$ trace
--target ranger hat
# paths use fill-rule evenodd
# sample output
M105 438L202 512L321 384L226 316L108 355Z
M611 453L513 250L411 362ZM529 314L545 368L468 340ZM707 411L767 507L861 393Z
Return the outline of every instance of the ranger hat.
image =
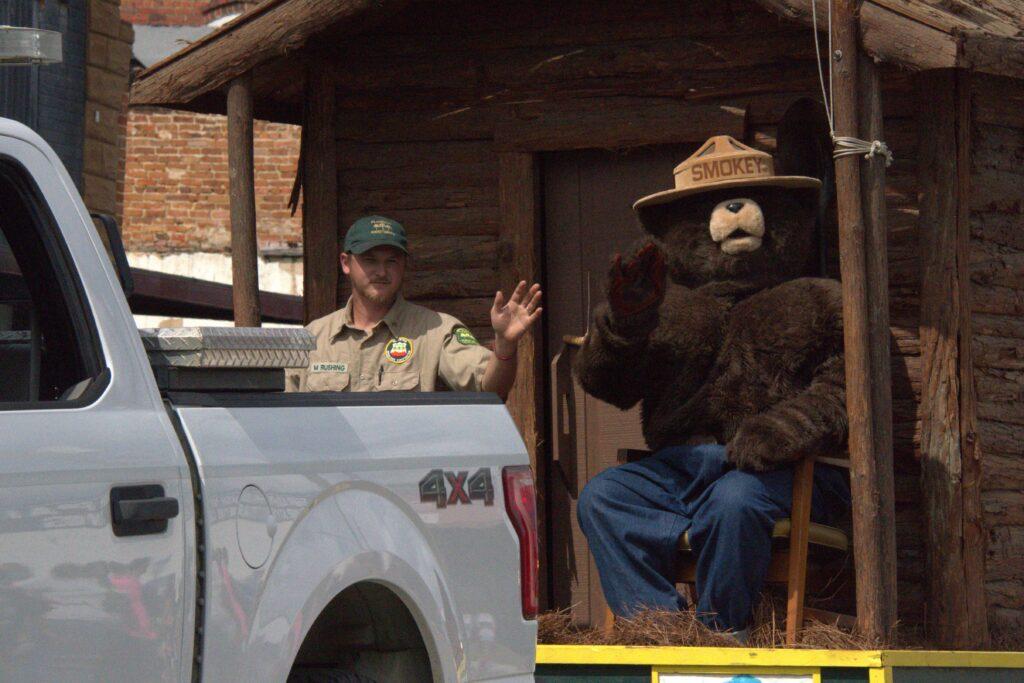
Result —
M711 191L736 187L770 186L786 188L819 190L822 182L814 178L802 176L778 176L774 174L774 163L771 155L754 149L739 142L730 136L723 135L710 138L693 155L674 168L675 188L655 193L637 200L633 205L634 209L670 202L688 196Z
M375 247L382 246L391 246L408 253L406 232L403 226L397 221L378 215L360 217L349 228L344 239L344 251L355 254L361 254Z

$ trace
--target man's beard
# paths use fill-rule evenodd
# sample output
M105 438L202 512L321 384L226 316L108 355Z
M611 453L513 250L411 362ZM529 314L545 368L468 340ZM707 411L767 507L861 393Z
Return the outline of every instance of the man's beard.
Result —
M389 305L393 303L398 293L384 293L372 287L375 285L380 285L387 286L391 283L381 283L370 283L370 285L361 291L363 297L375 305L382 306Z

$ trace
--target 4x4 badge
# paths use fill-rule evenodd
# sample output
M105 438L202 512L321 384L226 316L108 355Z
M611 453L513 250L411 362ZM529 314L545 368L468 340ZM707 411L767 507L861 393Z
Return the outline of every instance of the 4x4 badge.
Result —
M489 468L480 468L470 477L468 471L446 471L439 469L431 470L419 483L420 500L424 503L435 503L437 508L444 508L450 505L463 504L472 504L472 500L482 500L486 507L494 504L494 490ZM452 491L447 491L450 485Z

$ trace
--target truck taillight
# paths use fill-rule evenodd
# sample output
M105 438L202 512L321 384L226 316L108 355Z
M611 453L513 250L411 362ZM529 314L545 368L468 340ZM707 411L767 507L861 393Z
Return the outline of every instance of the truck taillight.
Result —
M504 494L507 513L519 539L520 553L520 572L522 607L523 619L531 620L536 618L539 610L538 586L539 574L539 556L535 488L530 466L510 466L504 468L502 472Z

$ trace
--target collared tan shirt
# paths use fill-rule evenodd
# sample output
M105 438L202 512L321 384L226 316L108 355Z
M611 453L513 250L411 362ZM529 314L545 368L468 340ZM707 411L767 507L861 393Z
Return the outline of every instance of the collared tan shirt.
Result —
M304 370L292 370L287 373L286 391L355 391L412 390L435 391L439 379L453 391L479 391L492 352L479 344L465 325L455 318L408 302L399 296L385 317L369 333L353 326L351 297L343 308L312 322L306 327L316 339L316 349L310 353L310 366Z

